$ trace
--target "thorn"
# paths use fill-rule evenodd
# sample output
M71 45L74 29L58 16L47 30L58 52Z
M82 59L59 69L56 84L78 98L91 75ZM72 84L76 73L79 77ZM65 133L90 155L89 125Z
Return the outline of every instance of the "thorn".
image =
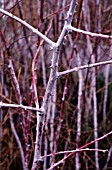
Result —
M11 67L10 63L8 66L9 70Z
M53 47L51 46L49 46L49 50L52 51L53 49Z
M76 5L79 5L79 3L80 2L76 1Z
M40 156L39 161L39 162L43 162L43 160Z
M72 16L72 12L70 12L69 15Z
M58 61L56 64L56 67L58 67Z
M67 15L65 19L66 21L68 18L68 12L67 10Z
M65 36L64 39L67 40L67 36Z
M50 67L49 65L49 68L53 68L52 64Z
M32 32L35 33L35 29L33 29Z

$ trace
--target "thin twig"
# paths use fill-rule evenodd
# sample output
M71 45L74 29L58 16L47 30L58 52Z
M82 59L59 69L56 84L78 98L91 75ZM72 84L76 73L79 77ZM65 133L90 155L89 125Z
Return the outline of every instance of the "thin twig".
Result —
M20 151L22 164L23 168L24 169L25 169L24 166L24 162L25 158L24 160L24 154L23 150L20 139L15 128L15 126L13 120L12 114L11 111L9 111L10 121L11 128L14 135L16 139L16 141L18 145Z
M4 107L13 108L20 108L25 110L29 110L41 112L41 110L39 109L35 109L37 108L27 106L20 104L21 105L17 104L13 104L3 103L1 100L0 105L0 107Z
M58 72L58 78L64 75L68 74L72 72L76 72L83 69L95 67L108 64L112 64L112 60L108 60L110 61L105 61L91 64L83 65L85 66L75 67L72 69L67 70L62 72Z
M88 151L96 151L96 149L84 148L86 149L77 149L69 151L62 151L54 153L53 153L46 155L45 155L40 158L45 159L43 158L48 157L61 154L73 153L77 152ZM106 152L108 152L108 150L97 149L97 151L105 153Z
M101 137L97 138L97 139L90 142L86 144L79 148L79 150L84 148L96 142L97 141L101 140L112 134L112 131L110 131L110 132L106 134ZM74 152L71 153L58 162L53 165L53 166L48 169L49 170L50 170L62 163L68 158L74 154Z
M82 30L74 27L70 25L69 24L68 29L79 33L80 33L94 37L99 37L103 38L112 39L112 36L111 35L107 35L96 33L91 32Z

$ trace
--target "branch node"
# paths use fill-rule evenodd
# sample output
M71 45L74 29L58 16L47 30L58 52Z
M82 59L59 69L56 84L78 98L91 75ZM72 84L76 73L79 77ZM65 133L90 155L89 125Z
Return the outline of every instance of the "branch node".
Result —
M11 67L10 63L8 66L9 70Z
M37 160L40 162L43 162L43 159L41 157Z
M20 104L20 108L23 108L23 106L24 105Z
M39 116L43 116L45 114L45 110L42 108L40 108L39 111Z
M69 33L73 32L72 31L72 29L70 29L71 25L70 23L67 27L68 34Z

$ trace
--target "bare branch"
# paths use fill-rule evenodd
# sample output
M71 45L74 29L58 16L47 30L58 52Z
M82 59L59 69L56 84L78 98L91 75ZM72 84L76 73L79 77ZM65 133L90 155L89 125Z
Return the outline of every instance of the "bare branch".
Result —
M103 136L96 139L90 142L79 148L80 149L82 149L96 142L97 141L101 140L112 134L112 131L110 131L110 132L104 135ZM50 170L62 163L68 158L74 154L74 152L71 153L58 162L53 165L53 166L48 169L49 170Z
M110 35L106 35L102 34L94 33L87 31L82 30L74 27L70 25L68 25L68 29L71 30L75 31L76 32L80 33L94 37L99 37L103 38L112 39L112 36Z
M58 77L60 77L64 75L66 75L72 72L76 72L83 69L95 67L108 64L112 64L112 60L108 60L110 61L105 61L91 64L88 64L83 66L77 67L73 67L75 68L71 69L61 72L58 73Z
M39 31L37 30L39 29L36 29L30 25L25 21L24 21L16 16L0 8L0 12L6 15L20 23L29 29L34 33L38 35L39 36L44 40L51 46L55 46L55 43L48 38Z
M106 170L111 157L112 153L112 146L111 146L108 152L108 154L105 166L104 166L103 170Z
M25 106L21 104L20 105L16 104L9 104L1 102L0 103L0 107L4 107L13 108L21 108L25 110L28 110L41 112L41 110L39 109L37 109L33 107Z
M12 114L13 113L9 112L10 120L11 128L14 135L16 139L16 141L18 145L20 151L22 163L23 169L25 170L24 163L24 159L25 161L24 156L24 154L23 149L21 143L21 142L18 135L14 125ZM1 102L0 101L0 103L1 103Z
M67 14L67 18L66 18L64 26L60 36L59 37L58 41L57 41L56 45L53 49L52 61L51 66L51 70L50 75L46 89L42 104L41 109L46 113L48 106L49 99L51 95L53 88L57 78L57 73L58 61L60 53L60 50L64 41L64 37L66 36L68 32L67 29L67 25L71 24L73 16L75 9L76 4L76 0L72 0L71 3L69 10ZM35 146L34 160L33 161L32 170L37 170L39 165L39 162L41 158L41 146L43 130L45 116L44 115L40 117L38 117L37 128L37 130Z
M56 155L63 154L67 153L65 154L69 153L73 153L85 151L96 151L96 149L84 148L86 149L77 149L69 151L62 151L54 153L53 153L46 155L45 155L40 158L45 159L43 158ZM107 150L97 149L98 152L103 152L104 153L109 151Z

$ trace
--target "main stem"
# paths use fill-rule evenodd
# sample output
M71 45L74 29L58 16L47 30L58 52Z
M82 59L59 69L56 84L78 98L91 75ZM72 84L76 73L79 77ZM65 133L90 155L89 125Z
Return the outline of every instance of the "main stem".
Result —
M51 70L49 79L45 93L43 100L43 101L41 108L42 112L41 116L37 111L37 126L36 130L37 130L35 146L34 158L32 168L32 170L38 170L40 166L40 161L42 161L41 156L41 146L42 140L43 128L44 124L45 114L47 111L49 99L50 95L51 95L54 84L58 76L57 73L58 61L60 50L64 41L64 39L68 32L68 25L70 25L72 21L75 9L76 4L76 0L72 0L71 3L69 10L67 14L67 15L63 29L59 38L57 42L57 43L52 45L53 49L53 55L52 59Z
M51 69L50 77L48 83L45 94L42 105L41 110L42 110L42 114L37 113L37 127L36 131L37 129L36 139L35 146L34 159L33 163L32 170L38 170L38 169L40 165L41 160L42 162L41 155L41 144L42 140L43 128L45 116L45 114L47 110L49 99L50 96L52 92L53 87L57 77L57 69L58 63L59 49L57 48L56 47L53 51L53 55Z

